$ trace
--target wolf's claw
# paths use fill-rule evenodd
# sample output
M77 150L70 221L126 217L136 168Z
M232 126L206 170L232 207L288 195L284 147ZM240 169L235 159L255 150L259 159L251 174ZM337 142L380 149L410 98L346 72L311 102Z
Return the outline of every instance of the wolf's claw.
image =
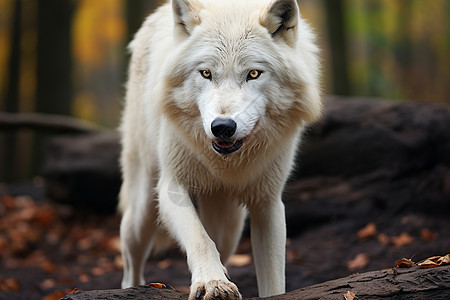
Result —
M241 300L242 298L235 284L231 282L222 280L212 280L206 283L202 282L195 283L193 287L193 291L189 298L191 300L215 300L222 299L237 300Z
M198 288L196 295L196 299L200 299L202 292L201 288Z

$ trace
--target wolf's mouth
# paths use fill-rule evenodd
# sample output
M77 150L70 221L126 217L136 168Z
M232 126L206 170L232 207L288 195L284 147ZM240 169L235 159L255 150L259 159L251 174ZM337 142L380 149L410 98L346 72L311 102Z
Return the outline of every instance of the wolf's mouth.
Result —
M213 149L220 154L224 155L233 153L241 148L243 144L244 139L240 139L240 140L231 141L221 140L213 140L212 143Z

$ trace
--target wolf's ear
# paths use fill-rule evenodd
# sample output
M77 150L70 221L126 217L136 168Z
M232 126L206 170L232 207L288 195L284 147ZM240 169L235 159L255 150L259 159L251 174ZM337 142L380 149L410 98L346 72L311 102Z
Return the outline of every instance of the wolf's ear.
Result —
M176 29L181 33L185 35L190 35L193 29L197 25L201 23L200 18L198 14L201 7L197 0L172 0L172 6L175 24Z
M262 25L267 28L269 32L275 40L282 39L289 45L292 47L296 44L297 31L299 14L299 9L296 0L274 0L268 8L266 12L262 17L261 22Z

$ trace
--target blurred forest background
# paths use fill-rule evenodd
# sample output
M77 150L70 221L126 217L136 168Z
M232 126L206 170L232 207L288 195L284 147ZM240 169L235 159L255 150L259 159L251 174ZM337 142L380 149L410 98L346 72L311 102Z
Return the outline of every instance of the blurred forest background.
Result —
M147 15L164 1L145 0L0 0L0 118L11 114L40 113L71 116L112 130L118 125L126 77L127 55L126 46ZM316 28L322 50L324 73L324 90L326 94L353 95L384 98L400 101L408 100L450 103L450 0L299 0L302 15ZM0 124L0 182L17 182L31 179L38 174L42 157L42 141L50 135L29 128L17 130Z

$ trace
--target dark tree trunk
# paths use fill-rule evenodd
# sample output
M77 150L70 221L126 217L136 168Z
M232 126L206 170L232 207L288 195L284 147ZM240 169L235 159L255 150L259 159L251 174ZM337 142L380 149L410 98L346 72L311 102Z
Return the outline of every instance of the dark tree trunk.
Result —
M344 7L344 1L340 0L331 0L329 1L324 1L326 11L328 35L330 43L331 49L330 53L332 65L332 82L333 88L332 93L338 95L350 95L350 87L347 66L347 53L345 27Z
M19 102L19 90L20 68L20 45L22 26L21 16L22 10L21 0L15 0L14 12L11 37L10 42L9 76L9 80L5 95L4 110L8 112L18 112ZM5 146L0 148L0 181L4 181L8 182L14 179L13 168L16 159L15 155L16 151L17 136L15 132L11 133L0 134L0 143Z
M73 86L72 77L72 18L76 5L76 1L68 0L38 0L37 9L38 40L37 45L37 77L36 100L35 111L41 113L64 115L71 115L72 111ZM31 170L34 174L40 169L43 153L44 134L35 133L35 139Z
M20 66L20 44L22 27L21 24L21 14L22 10L21 6L21 1L16 0L14 7L14 12L12 28L12 32L10 40L11 50L10 49L9 70L9 80L6 92L5 107L4 106L5 111L10 112L18 112L19 94L19 88Z
M72 16L74 9L74 2L70 0L61 0L57 1L45 0L38 0L38 33L37 56L37 83L36 112L70 115L71 111L71 102L73 94L71 72L72 74L71 35Z

